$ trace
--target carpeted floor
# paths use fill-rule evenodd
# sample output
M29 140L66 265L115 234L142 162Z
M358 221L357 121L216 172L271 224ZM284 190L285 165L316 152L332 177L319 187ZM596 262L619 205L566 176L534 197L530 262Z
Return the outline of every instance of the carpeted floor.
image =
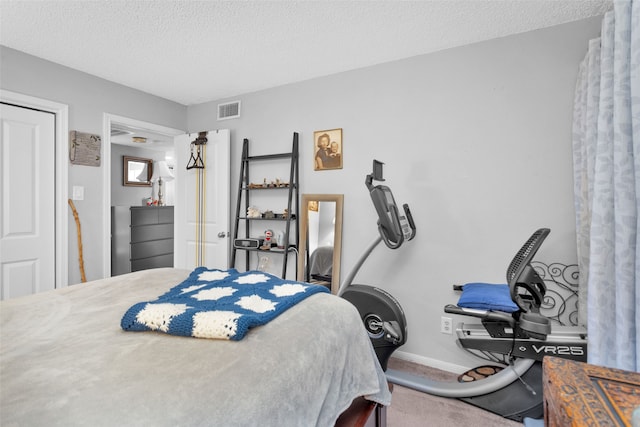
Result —
M456 399L438 397L415 391L398 385L394 385L391 405L387 411L387 427L425 427L429 426L440 427L456 426L501 427L523 427L522 423L509 420ZM388 368L405 371L424 376L436 380L457 380L457 374L451 373L401 360L396 358L390 358Z

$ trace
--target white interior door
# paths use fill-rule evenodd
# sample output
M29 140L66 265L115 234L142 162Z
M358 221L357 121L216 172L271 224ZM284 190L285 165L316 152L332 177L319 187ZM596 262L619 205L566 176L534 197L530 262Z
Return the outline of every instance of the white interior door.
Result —
M176 162L174 170L176 177L175 195L176 199L174 234L175 243L174 264L176 268L192 269L201 265L210 268L227 268L229 254L230 170L230 130L214 130L207 133L207 143L201 147L201 154L205 169L186 169L191 157L191 143L199 134L181 135L175 138ZM193 154L197 157L195 146Z
M1 194L0 219L0 284L1 300L30 294L55 288L55 114L4 104L0 104L0 149L1 157L0 190Z

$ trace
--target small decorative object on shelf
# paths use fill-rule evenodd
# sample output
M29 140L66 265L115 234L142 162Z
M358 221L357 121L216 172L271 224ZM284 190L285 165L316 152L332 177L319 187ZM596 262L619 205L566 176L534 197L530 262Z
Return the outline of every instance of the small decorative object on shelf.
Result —
M260 210L255 207L249 207L247 210L247 217L250 218L260 218L261 216Z
M264 178L263 183L251 183L247 184L247 188L250 189L276 188L288 188L290 183L281 181L279 178L276 178L275 181L271 181L268 183L266 178Z
M271 230L265 230L264 235L264 241L263 246L260 247L261 250L270 250L272 246L273 242L273 231Z
M273 219L275 218L275 214L270 210L268 210L263 213L263 218L268 219Z

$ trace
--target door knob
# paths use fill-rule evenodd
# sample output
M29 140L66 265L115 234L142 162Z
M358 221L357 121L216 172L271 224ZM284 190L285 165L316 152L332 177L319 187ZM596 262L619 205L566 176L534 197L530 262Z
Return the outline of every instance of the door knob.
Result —
M227 237L228 233L223 231L222 231L218 233L218 237L220 238L224 238Z

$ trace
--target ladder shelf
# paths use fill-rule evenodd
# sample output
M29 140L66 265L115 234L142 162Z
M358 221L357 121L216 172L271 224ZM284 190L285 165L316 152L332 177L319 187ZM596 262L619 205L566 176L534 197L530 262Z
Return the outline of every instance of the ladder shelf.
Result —
M238 188L234 231L231 254L230 268L236 268L237 251L245 251L245 269L249 270L251 252L280 254L282 261L282 278L286 278L288 260L289 254L296 253L299 245L299 228L296 224L299 205L299 168L298 133L294 131L291 152L249 156L249 140L245 138L243 142L240 176ZM249 177L251 163L289 158L289 183L271 185L266 184L262 185L251 184ZM252 192L268 192L268 190L286 190L286 213L278 214L271 213L267 218L262 213L260 217L249 217L247 213L251 205L250 201ZM256 230L252 229L252 224L261 223L265 221L271 221L275 223L284 224L283 242L277 242L277 245L265 250L260 247L238 247L235 243L237 239L254 239L258 241L264 236L258 236ZM244 227L240 224L244 221ZM277 195L278 191L272 194Z

